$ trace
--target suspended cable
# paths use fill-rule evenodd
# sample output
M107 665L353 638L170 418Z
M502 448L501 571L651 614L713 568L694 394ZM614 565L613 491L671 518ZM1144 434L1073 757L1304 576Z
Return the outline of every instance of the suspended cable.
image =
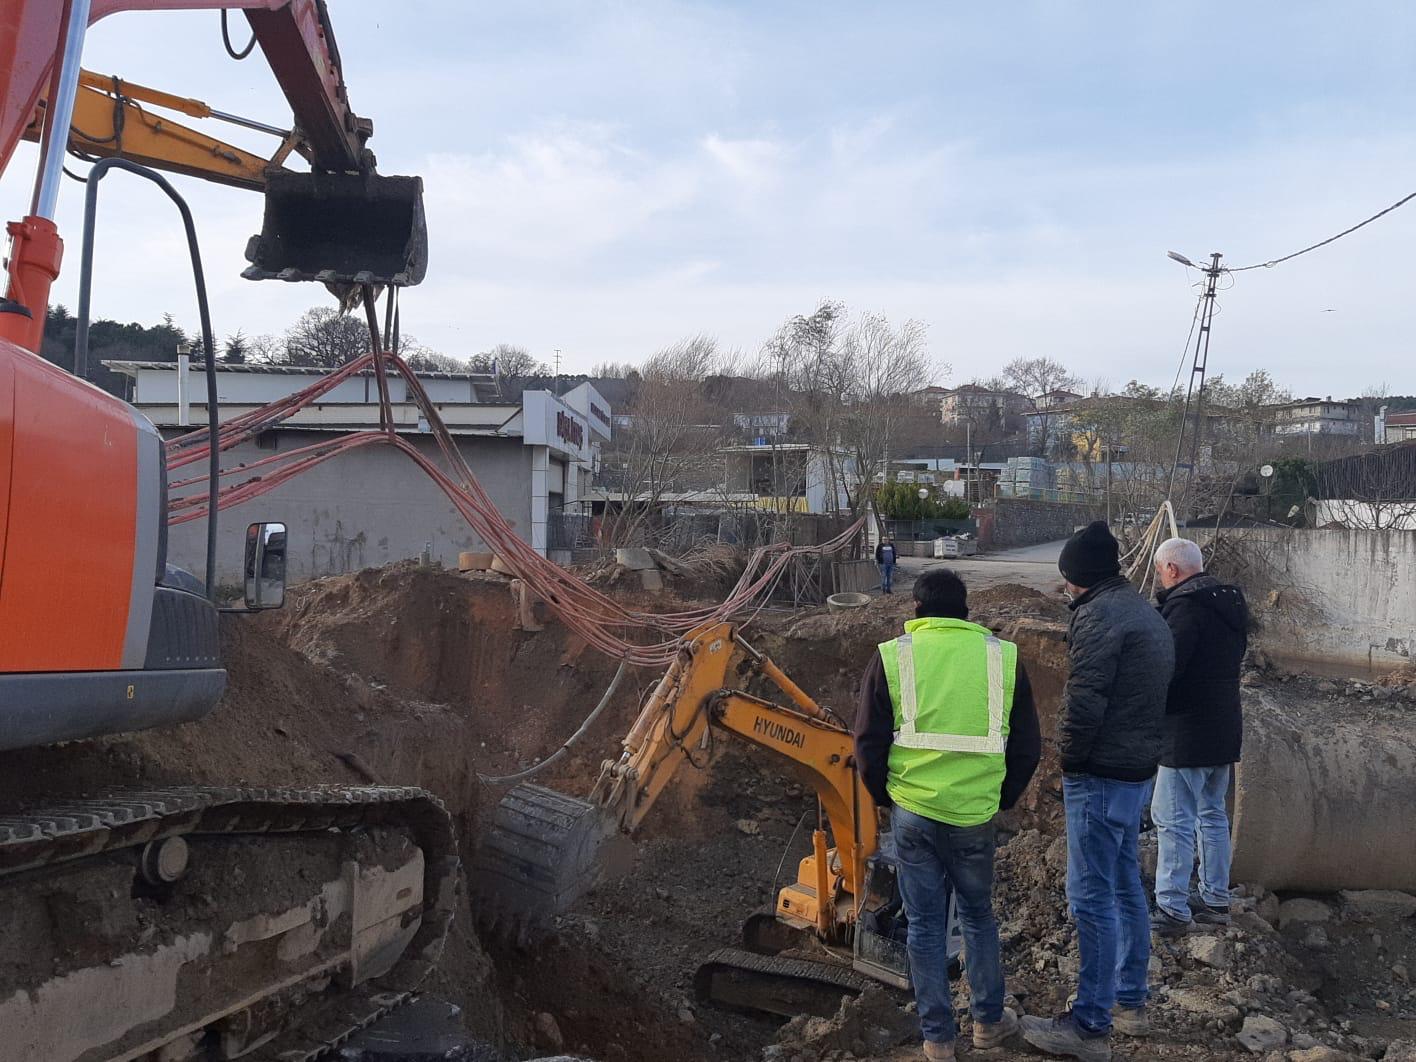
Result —
M1231 273L1261 268L1269 268L1290 260L1332 243L1339 239L1356 231L1402 206L1416 197L1415 191L1368 218L1326 239L1279 258L1242 267L1229 268L1225 270Z

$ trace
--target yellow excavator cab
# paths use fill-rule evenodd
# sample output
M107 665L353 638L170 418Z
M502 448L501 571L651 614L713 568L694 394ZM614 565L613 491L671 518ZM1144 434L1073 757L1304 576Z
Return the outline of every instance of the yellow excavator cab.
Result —
M245 255L251 265L241 274L248 279L409 286L421 283L427 268L427 234L421 178L414 176L383 176L376 174L303 173L274 168L267 170L263 230L249 240Z

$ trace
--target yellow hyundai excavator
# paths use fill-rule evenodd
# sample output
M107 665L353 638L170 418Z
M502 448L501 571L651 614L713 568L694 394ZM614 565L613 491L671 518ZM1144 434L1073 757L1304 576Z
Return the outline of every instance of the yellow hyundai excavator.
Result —
M479 916L490 927L523 943L626 860L625 845L682 765L708 766L717 733L737 737L773 754L785 772L814 790L819 806L811 853L800 860L796 880L778 891L773 912L752 916L743 927L743 947L717 950L696 970L695 986L699 999L787 1016L834 1013L842 997L860 993L870 978L900 988L909 987L904 920L890 853L890 835L879 828L877 807L856 772L852 734L837 713L817 703L767 656L754 649L731 623L716 623L691 632L624 739L621 757L606 762L587 802L532 784L517 785L504 796L483 839L471 875ZM760 680L772 684L788 703L780 704L742 689ZM950 903L950 954L955 974L962 943Z

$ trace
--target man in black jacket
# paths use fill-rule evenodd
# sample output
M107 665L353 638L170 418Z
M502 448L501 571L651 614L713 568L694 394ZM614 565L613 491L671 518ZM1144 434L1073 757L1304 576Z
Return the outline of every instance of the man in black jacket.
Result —
M1195 542L1175 537L1162 543L1155 555L1159 608L1175 640L1175 670L1167 696L1162 755L1151 810L1158 837L1156 908L1151 924L1160 935L1175 936L1188 932L1192 921L1210 924L1229 923L1230 835L1225 803L1233 764L1241 758L1240 666L1247 647L1248 610L1242 591L1203 572L1203 556ZM1195 862L1197 833L1199 840L1199 890L1191 894L1189 883Z
M1150 930L1147 901L1140 875L1138 837L1142 807L1161 754L1163 710L1174 659L1173 639L1163 620L1120 573L1118 544L1103 521L1096 521L1067 540L1058 563L1073 599L1068 638L1071 669L1060 707L1059 738L1068 843L1067 895L1077 932L1080 968L1076 999L1070 1011L1056 1019L1022 1018L1022 1034L1032 1045L1048 1053L1090 1060L1110 1059L1110 1030L1133 1035L1145 1034Z

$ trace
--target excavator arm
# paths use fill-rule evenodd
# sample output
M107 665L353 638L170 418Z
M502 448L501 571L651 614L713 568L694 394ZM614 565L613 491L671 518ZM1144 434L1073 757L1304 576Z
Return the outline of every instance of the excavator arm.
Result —
M267 169L280 166L300 144L297 134L219 112L204 102L130 82L113 75L101 75L85 70L80 76L67 148L74 154L86 157L123 157L150 167L248 190L263 191L267 188ZM224 119L280 137L280 144L270 158L247 151L154 111L154 107L199 119ZM24 132L23 139L38 142L41 137L45 103L42 99L33 120Z
M351 109L325 0L0 0L0 170L5 169L20 138L41 140L41 159L29 216L6 227L11 239L5 288L0 294L0 335L32 351L39 348L50 287L61 269L63 244L53 223L61 161L67 147L89 156L122 156L165 170L266 192L262 231L247 244L247 279L317 280L330 285L415 285L426 275L427 241L419 178L378 176L367 142L374 126ZM87 25L120 11L241 9L291 109L294 127L288 131L218 112L198 101L78 70ZM280 147L269 160L150 113L150 105L197 117L217 117L283 137ZM309 174L279 168L293 150L310 161Z
M506 916L523 924L544 921L570 906L599 876L615 839L636 831L684 763L706 767L717 741L730 734L775 755L787 772L815 790L821 813L813 838L813 852L802 861L797 882L784 888L776 899L777 917L799 928L812 929L828 942L839 943L848 935L864 898L868 861L878 847L877 808L855 772L852 736L838 716L815 702L774 663L747 643L729 623L720 623L689 633L678 657L660 681L625 738L620 759L606 762L587 804L534 786L519 786L502 803L479 860L479 887ZM790 704L785 706L734 687L758 675L774 684ZM829 848L826 824L835 846Z

